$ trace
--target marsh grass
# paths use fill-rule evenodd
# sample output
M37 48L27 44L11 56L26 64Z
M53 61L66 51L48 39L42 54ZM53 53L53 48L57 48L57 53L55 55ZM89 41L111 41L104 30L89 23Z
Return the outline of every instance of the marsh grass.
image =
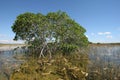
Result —
M28 62L23 63L19 68L14 70L12 75L10 76L10 80L85 80L85 77L86 79L88 72L87 74L87 69L88 57L84 54L80 54L76 53L78 54L70 54L69 56L67 55L54 55L52 59L50 59L47 57L39 59L38 59L31 57L26 61Z

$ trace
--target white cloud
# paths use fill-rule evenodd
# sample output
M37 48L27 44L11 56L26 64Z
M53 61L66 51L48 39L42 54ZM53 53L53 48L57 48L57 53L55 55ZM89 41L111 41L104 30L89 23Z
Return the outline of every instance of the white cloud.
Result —
M24 43L24 41L20 41L8 40L0 40L0 43L4 43L7 44L8 43L12 44L16 44L19 43L17 44L21 43L20 44Z
M6 37L8 35L2 34L0 34L0 39L2 37Z
M9 41L7 40L0 40L0 43L7 43Z
M99 32L98 31L98 35L103 35L105 33Z
M112 33L110 32L98 32L98 35L110 35Z
M105 37L110 39L114 37L113 36L109 35L108 35Z
M111 32L104 32L105 35L107 35L111 34Z

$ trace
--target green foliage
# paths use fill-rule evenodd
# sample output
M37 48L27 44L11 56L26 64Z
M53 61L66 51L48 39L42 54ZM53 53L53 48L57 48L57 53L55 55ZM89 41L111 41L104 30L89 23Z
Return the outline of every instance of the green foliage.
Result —
M74 52L76 48L77 50L78 46L70 44L64 44L60 46L60 48L62 51L62 53L66 54Z
M29 44L37 48L38 48L42 49L45 44L49 43L53 43L52 45L54 49L54 51L58 50L58 47L62 51L66 53L73 51L79 47L82 47L87 46L88 42L88 40L86 36L84 34L86 31L83 27L70 18L65 12L57 11L59 12L51 12L46 15L44 15L40 13L36 14L27 12L28 13L21 14L18 16L12 27L13 32L15 33L15 37L14 40L18 40L19 39L24 40ZM50 51L53 53L51 47L48 46Z

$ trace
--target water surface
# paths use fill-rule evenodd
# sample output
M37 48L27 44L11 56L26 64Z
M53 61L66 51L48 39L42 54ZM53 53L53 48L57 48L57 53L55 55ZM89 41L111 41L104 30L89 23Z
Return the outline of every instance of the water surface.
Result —
M13 72L12 71L18 67L19 67L19 65L24 61L22 60L18 60L13 57L16 55L16 54L14 50L14 48L20 47L22 46L16 45L11 45L13 46L9 45L5 46L7 45L3 46L0 46L0 80L4 80L2 79L7 80L8 77L9 79L9 75Z
M95 79L100 80L120 80L120 45L99 45L95 44L97 45L91 45L89 51L90 49L89 54L89 56L90 62L88 67L89 73L88 79L86 80L97 80Z

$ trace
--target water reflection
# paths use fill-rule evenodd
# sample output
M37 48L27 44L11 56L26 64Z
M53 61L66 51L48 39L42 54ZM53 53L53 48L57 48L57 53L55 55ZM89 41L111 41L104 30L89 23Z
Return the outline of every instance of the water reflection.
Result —
M109 61L113 62L117 64L120 64L120 46L111 46L113 45L109 46L104 46L106 45L102 46L92 46L90 47L90 51L89 55L90 59L94 61L95 59L99 58L101 60L105 61Z
M13 70L17 68L17 66L18 68L20 64L24 62L24 60L18 60L14 58L15 53L14 52L14 48L18 47L16 46L3 46L1 47L0 48L0 80L9 80L9 77Z
M101 46L95 45L94 45L90 46L90 48L89 57L91 62L90 62L88 70L89 70L89 75L87 79L88 80L97 80L95 79L100 80L120 80L120 45L115 45L117 46L113 45L99 45Z

